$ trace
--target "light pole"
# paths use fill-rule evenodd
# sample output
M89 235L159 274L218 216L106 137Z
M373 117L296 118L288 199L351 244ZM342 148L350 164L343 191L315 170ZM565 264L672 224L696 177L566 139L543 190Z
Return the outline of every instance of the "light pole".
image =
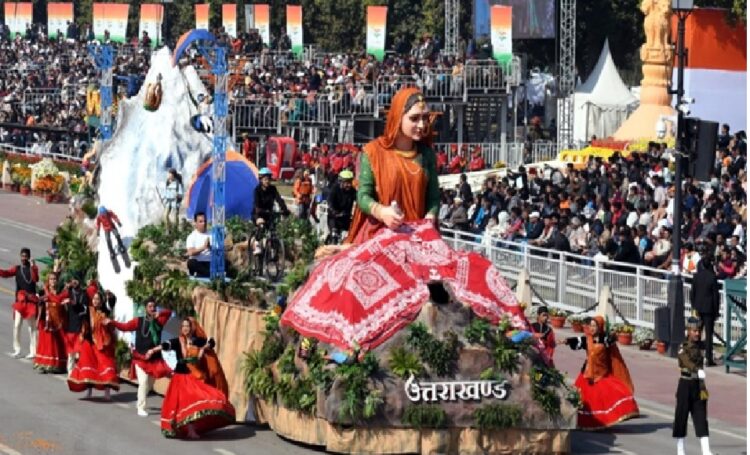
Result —
M678 22L677 53L678 61L677 86L676 90L669 89L668 93L672 95L676 94L677 122L677 130L675 138L675 188L673 204L672 273L669 278L668 293L668 303L670 310L670 340L669 353L670 357L676 357L684 337L685 327L684 315L685 311L684 292L684 286L680 268L681 238L683 157L690 155L685 153L682 137L685 132L683 105L684 88L683 81L687 52L685 48L685 23L693 7L693 0L672 0L672 11L677 14Z

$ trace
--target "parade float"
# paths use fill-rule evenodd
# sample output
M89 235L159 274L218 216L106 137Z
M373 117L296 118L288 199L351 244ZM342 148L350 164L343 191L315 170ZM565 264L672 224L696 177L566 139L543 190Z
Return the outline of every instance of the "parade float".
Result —
M522 307L495 267L481 256L451 250L434 229L416 225L399 232L386 231L369 246L348 250L355 264L327 271L327 283L307 279L311 272L333 266L330 259L314 260L319 238L309 224L292 217L279 222L277 232L286 246L287 272L279 284L259 279L248 272L247 245L253 227L241 217L227 218L225 249L231 280L205 282L188 277L185 265L185 239L193 227L185 220L172 229L160 223L162 215L158 186L171 166L187 178L199 177L212 149L210 136L191 125L194 94L206 92L192 67L175 67L166 49L155 53L147 81L162 79L164 89L159 107L152 112L143 108L147 83L138 95L121 102L114 136L98 149L92 183L97 193L76 198L72 204L77 221L66 221L63 259L74 269L95 268L89 254L85 264L71 265L77 250L106 251L102 235L97 239L90 211L103 204L123 220L122 233L133 264L117 273L106 254L99 254L95 269L102 286L118 295L115 318L129 320L149 294L180 316L195 315L207 333L216 338L216 350L229 382L229 397L240 419L268 424L273 431L289 439L344 453L567 453L570 447L570 431L575 428L579 394L557 370L552 368L529 333ZM126 369L129 351L127 337L117 347L118 367ZM324 307L306 308L313 300L304 295L321 297L320 285L327 290ZM373 254L372 245L379 245L378 259L358 256Z
M291 440L319 446L336 453L561 453L569 452L569 431L575 428L579 394L539 351L536 339L523 329L527 323L521 306L494 266L482 256L451 250L428 221L381 233L368 242L348 249L337 257L324 259L313 265L317 273L291 294L289 306L264 316L264 338L260 349L246 353L243 367L246 389L253 398L258 421L266 421L275 432Z

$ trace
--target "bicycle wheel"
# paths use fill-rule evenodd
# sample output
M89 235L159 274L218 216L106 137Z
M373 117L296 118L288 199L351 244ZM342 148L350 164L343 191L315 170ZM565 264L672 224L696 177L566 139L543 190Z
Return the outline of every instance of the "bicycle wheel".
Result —
M267 278L271 281L279 281L283 275L285 264L285 254L283 242L278 238L273 237L268 240L263 257L263 264Z

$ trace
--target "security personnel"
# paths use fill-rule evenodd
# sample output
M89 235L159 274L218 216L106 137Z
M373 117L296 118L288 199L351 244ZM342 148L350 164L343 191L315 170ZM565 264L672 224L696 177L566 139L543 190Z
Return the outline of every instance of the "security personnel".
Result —
M678 355L678 361L681 375L679 381L676 396L675 418L673 424L673 437L677 439L677 449L678 455L685 455L684 442L687 430L687 423L688 415L692 415L695 433L700 439L702 455L711 455L709 447L709 434L707 418L707 408L708 392L705 385L704 356L704 345L701 339L702 322L698 319L690 317L687 323L687 339L681 345Z
M691 289L691 304L693 309L699 316L705 331L706 366L716 366L713 356L713 346L714 324L719 315L720 307L720 286L714 270L712 259L710 255L704 253L701 261L698 266L698 270L693 277L693 283Z

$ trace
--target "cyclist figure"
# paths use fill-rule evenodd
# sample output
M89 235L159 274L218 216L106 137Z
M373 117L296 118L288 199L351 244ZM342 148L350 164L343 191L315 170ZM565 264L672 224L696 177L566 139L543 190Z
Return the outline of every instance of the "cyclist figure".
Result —
M329 232L328 241L332 240L335 236L340 239L341 232L348 231L351 223L353 206L356 199L357 193L352 184L354 176L351 170L345 169L339 173L339 180L338 184L332 187L328 200L328 217L327 221Z
M282 214L287 217L289 211L283 199L280 195L277 189L271 182L272 172L265 167L259 170L260 184L254 189L254 207L253 220L257 228L256 234L251 240L254 255L261 255L261 241L264 239L266 230L272 228L274 203L278 204Z

